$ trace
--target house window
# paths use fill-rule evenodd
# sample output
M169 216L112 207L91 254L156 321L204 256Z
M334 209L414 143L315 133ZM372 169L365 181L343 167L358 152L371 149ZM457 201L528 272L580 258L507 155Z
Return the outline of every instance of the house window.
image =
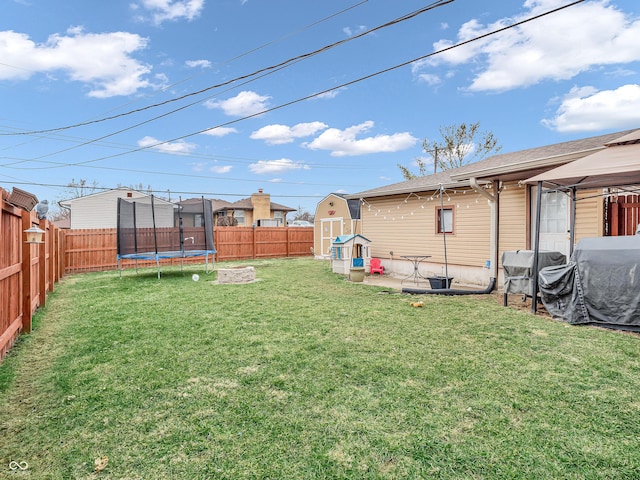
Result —
M278 220L278 225L280 225L280 226L284 224L284 212L280 211L274 211L273 214L273 218Z
M437 221L436 230L438 234L447 233L454 233L453 227L454 223L453 207L437 207L436 212L436 219Z
M239 226L240 225L244 225L245 223L245 211L243 210L234 210L234 217L237 221Z
M204 216L201 214L195 214L194 217L194 227L204 227Z

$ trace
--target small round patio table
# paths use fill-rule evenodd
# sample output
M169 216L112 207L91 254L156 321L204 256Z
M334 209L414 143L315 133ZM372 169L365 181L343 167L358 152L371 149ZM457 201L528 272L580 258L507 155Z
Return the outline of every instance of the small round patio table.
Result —
M412 262L413 266L413 271L410 275L403 279L402 278L401 284L408 280L412 280L416 285L422 281L427 281L428 279L420 274L419 267L420 263L426 259L432 257L429 255L404 255L400 257L408 260Z

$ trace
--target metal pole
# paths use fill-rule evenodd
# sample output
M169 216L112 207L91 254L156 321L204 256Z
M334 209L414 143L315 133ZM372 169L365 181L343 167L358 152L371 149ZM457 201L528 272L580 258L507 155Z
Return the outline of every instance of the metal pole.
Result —
M538 190L537 193L536 218L535 240L534 249L533 278L532 307L532 311L535 315L537 308L538 275L538 260L540 237L541 204L542 196L542 181L539 181L537 185Z
M440 213L440 228L443 235L444 252L445 264L445 282L446 288L449 288L448 281L448 261L447 257L446 236L446 230L444 220L443 194L443 186L444 185L440 184L440 204L441 208Z
M574 185L572 188L572 194L571 198L572 202L571 218L570 233L569 257L571 257L573 252L575 240L576 211L577 209L577 189Z

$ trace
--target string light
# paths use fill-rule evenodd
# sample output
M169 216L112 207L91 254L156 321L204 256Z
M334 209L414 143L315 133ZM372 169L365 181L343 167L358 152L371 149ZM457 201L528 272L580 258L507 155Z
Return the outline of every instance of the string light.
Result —
M424 197L412 192L400 200L397 204L380 208L363 198L360 199L362 205L366 206L368 211L373 212L373 217L380 217L384 220L398 221L402 220L406 220L416 215L416 210L419 204L420 209L424 210L426 205L430 202L439 202L441 192L439 188L429 196ZM447 202L452 202L452 197L459 194L463 195L472 194L474 191L467 189L461 189L441 188L443 196ZM469 209L472 203L479 204L479 199L477 195L471 197L468 202L456 202L454 209L459 209L464 208ZM489 183L482 186L486 189L494 187L493 183ZM414 196L416 200L415 204L412 201ZM385 209L387 214L382 214Z

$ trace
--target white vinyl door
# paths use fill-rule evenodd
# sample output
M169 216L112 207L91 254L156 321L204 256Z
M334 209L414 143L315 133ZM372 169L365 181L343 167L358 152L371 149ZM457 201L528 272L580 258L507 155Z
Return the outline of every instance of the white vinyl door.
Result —
M321 236L322 240L321 242L322 250L321 255L328 256L331 254L331 244L336 237L343 234L343 218L339 217L340 218L331 218L321 219Z
M569 256L570 238L570 201L569 197L566 193L554 191L543 191L541 203L542 203L540 221L540 250L544 250L557 251ZM535 188L532 188L532 230L534 236L535 234L535 223L536 215L535 206L537 199L537 193Z

